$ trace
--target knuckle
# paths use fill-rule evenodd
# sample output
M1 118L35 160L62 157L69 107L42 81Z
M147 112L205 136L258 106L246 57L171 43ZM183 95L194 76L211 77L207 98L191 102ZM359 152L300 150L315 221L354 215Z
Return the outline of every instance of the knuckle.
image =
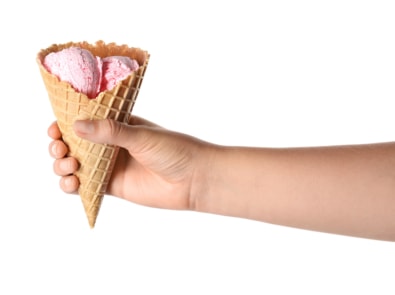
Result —
M66 155L68 151L67 147L64 143L63 141L59 140L54 140L56 141L52 141L49 146L49 150L50 154L53 158L58 159L62 158Z
M109 119L105 119L107 120L104 120L104 124L107 126L105 127L107 131L107 136L112 138L118 136L121 131L121 124L119 124L113 120Z
M55 160L53 163L53 170L55 174L61 176L62 174L59 168L60 164L59 163L60 160Z
M53 169L56 175L63 176L68 175L73 173L77 170L79 165L78 164L77 160L74 158L70 157L68 158L64 158L55 160L54 162Z
M70 173L74 173L79 167L78 161L74 158L70 157L69 159L68 157L69 163L69 167L72 172Z
M77 191L79 186L79 181L77 177L75 176L65 176L60 179L60 187L64 192L69 193L73 193Z
M104 124L104 128L105 130L103 136L105 133L105 138L102 138L102 142L105 143L110 144L108 143L114 144L119 141L119 139L124 137L121 135L125 135L126 131L127 125L121 123L114 120L109 119L105 119L103 123Z

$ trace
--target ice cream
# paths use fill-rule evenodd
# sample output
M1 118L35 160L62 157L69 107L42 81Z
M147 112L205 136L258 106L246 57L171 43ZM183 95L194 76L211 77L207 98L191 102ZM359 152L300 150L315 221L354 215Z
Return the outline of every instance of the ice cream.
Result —
M73 125L76 119L110 119L124 123L128 122L134 105L141 87L150 56L148 52L139 48L98 41L92 44L85 42L70 42L62 44L54 44L39 51L36 60L55 116L64 141L69 149L68 156L76 158L79 163L79 168L74 174L78 177L80 184L78 191L90 226L94 227L117 157L119 147L111 145L94 143L80 138L73 132ZM77 64L76 69L71 70L66 68L67 63L60 63L52 68L61 67L66 69L58 69L58 72L68 72L69 78L72 71L79 73L79 80L83 80L80 88L90 89L92 99L78 91L74 88L72 79L68 82L50 72L50 67L44 65L44 61L52 54L61 54L67 56L68 49L76 47L73 60L79 60L82 67ZM82 69L96 69L95 64L100 65L99 59L103 67L97 67L97 71L102 71L100 75L81 73ZM98 79L100 80L100 90L103 85L103 91L94 96L93 90L97 91ZM129 68L133 68L138 64L138 69L127 74ZM108 91L104 89L115 84L117 85ZM80 49L86 50L93 55L88 58L89 54ZM132 65L127 61L124 57L130 58ZM85 81L85 76L93 79ZM52 59L56 57L50 57L47 61ZM94 77L96 82L92 83Z
M84 94L91 98L95 98L100 92L112 89L121 81L127 77L132 72L138 70L139 66L138 61L125 56L110 56L103 58L95 56L89 51L85 49L77 47L69 47L57 52L53 52L47 55L43 62L44 67L51 73L56 76L62 81L70 83L75 90Z
M121 81L127 77L132 71L136 71L139 67L137 61L124 56L110 56L102 59L103 63L102 68L102 78L100 90L101 91L111 90L113 88Z

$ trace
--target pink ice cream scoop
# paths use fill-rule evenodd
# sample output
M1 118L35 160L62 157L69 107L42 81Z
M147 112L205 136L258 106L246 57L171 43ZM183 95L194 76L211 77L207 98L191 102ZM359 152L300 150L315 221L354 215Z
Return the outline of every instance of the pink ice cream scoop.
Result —
M61 51L48 54L45 58L43 63L47 70L56 76L61 80L70 83L74 89L85 94L90 98L94 98L100 90L102 75L102 63L101 59L92 55L90 51L81 48L71 47Z
M110 90L121 81L127 77L132 72L139 68L137 61L125 56L112 56L103 58L95 57L90 51L77 47L70 47L57 52L50 53L45 58L43 64L46 69L61 80L70 83L75 90L84 94L91 98L95 98L102 91Z
M101 87L100 91L109 90L113 88L117 85L119 81L121 81L127 77L131 72L138 70L139 66L136 60L130 59L129 57L121 56L109 56L111 57L106 57L102 59L103 65Z

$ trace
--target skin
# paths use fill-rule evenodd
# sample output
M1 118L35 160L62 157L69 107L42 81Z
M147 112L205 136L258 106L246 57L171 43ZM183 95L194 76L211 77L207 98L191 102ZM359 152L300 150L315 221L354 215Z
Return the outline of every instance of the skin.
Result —
M113 144L121 147L107 193L141 205L167 209L188 210L237 217L310 230L378 240L395 241L395 142L358 145L297 148L270 148L221 146L206 142L190 136L165 129L139 117L132 117L128 125L109 120L77 121L73 127L77 135L93 142ZM76 193L79 185L78 178L72 174L79 168L76 159L67 156L68 151L55 121L47 131L52 140L49 146L49 153L54 159L54 172L60 176L60 188L67 193Z

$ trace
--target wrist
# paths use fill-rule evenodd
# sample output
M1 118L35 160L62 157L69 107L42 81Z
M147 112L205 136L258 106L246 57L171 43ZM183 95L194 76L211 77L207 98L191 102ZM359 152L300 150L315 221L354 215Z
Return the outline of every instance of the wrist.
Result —
M217 178L216 174L218 162L218 160L224 148L218 145L210 144L205 144L201 146L197 153L198 157L193 158L195 162L194 165L195 169L194 170L191 181L191 186L189 200L189 209L192 211L204 212L208 212L209 204L212 199L210 196L212 190L215 185L215 181Z
M204 161L201 161L200 166L194 178L195 188L192 195L192 210L220 215L248 218L249 219L262 219L262 212L266 211L265 204L265 189L266 191L264 176L267 175L268 168L268 164L264 165L263 163L270 162L267 154L264 149L260 149L241 147L213 146L209 151Z

